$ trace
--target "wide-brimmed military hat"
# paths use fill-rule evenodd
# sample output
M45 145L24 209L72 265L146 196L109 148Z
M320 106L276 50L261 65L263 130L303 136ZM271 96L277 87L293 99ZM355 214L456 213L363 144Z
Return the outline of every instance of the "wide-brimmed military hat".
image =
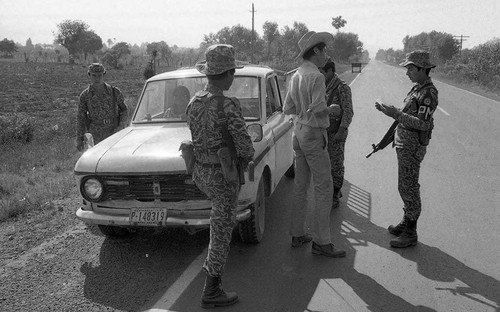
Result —
M197 63L194 67L200 72L207 75L216 75L224 73L226 71L236 68L243 68L243 64L239 61L235 60L235 50L233 46L226 44L216 44L211 46L206 50L205 55L205 60Z
M106 73L106 69L104 67L101 63L93 63L89 65L88 69L88 73L100 73L104 74Z
M416 50L406 54L406 60L398 65L406 67L408 65L412 64L418 67L426 69L436 67L436 65L432 64L430 60L429 52L422 50Z
M331 33L325 32L320 32L316 33L315 31L310 31L308 32L302 36L298 43L298 44L300 51L296 58L297 59L303 57L304 53L311 48L318 44L322 42L326 44L330 41L333 40L333 36Z

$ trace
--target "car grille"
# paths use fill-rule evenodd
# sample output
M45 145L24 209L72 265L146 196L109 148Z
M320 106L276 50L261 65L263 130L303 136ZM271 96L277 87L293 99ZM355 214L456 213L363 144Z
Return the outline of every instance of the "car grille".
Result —
M105 187L105 191L104 200L127 200L150 201L159 200L169 202L175 202L185 200L206 200L207 196L199 190L192 180L191 176L186 174L169 174L171 175L125 176L105 176L101 177Z

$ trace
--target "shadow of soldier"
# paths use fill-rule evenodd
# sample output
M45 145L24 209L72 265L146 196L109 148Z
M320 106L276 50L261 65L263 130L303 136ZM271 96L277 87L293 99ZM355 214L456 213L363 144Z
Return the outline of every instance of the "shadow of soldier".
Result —
M434 304L445 305L444 301L440 303L439 299L444 297L443 291L448 291L454 295L460 295L481 305L483 310L500 311L500 281L493 278L468 266L437 248L419 242L414 248L396 249L390 247L389 242L394 236L390 235L387 230L371 222L371 197L369 193L345 180L343 191L346 199L340 209L332 213L333 227L332 233L341 233L343 238L347 240L344 245L348 247L352 252L356 253L355 247L371 244L384 249L398 254L406 260L415 263L419 275L433 281L433 285L440 283L452 283L454 287L433 287L436 291L432 296L435 300ZM370 289L377 284L368 276L358 273L354 270L348 270L342 277L346 282L366 303L375 307L374 311L424 311L431 309L422 307L411 309L404 303L400 301L392 302L384 309L380 302L389 299L380 286ZM397 275L402 272L393 271L392 279L404 279L405 276ZM414 294L421 298L426 298L420 294ZM392 268L384 269L390 273ZM405 285L409 281L404 281L401 285ZM423 290L424 293L429 291Z
M79 270L85 275L84 292L84 297L95 303L118 310L131 311L138 311L147 302L155 299L160 289L167 289L173 284L186 268L202 251L208 243L208 236L205 231L192 235L182 230L176 229L148 230L138 230L138 235L131 235L127 237L118 239L106 238L101 247L99 257L99 263L84 263Z

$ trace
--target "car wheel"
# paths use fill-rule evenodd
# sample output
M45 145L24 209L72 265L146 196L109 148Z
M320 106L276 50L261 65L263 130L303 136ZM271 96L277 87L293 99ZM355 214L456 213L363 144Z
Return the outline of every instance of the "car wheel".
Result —
M288 178L294 178L295 176L294 164L293 163L285 173L285 176Z
M259 183L256 201L250 206L251 214L250 218L244 221L240 222L239 226L238 226L241 239L245 243L258 243L262 240L265 228L265 203L264 184L264 180L262 177Z
M111 237L123 237L128 235L129 234L129 230L125 228L113 226L102 225L98 225L99 230L106 236Z

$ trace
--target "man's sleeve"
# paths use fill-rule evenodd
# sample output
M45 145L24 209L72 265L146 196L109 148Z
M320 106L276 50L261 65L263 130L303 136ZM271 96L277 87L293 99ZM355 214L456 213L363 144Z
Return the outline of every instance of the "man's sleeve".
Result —
M83 139L83 136L87 129L86 128L87 113L88 109L87 107L88 97L88 92L83 91L80 95L79 100L76 119L76 134L77 138L79 138Z
M311 103L308 108L314 113L324 111L327 106L325 78L324 78L323 74L319 73L319 74L315 76L311 86Z
M115 87L116 91L116 99L118 107L118 112L120 119L120 124L124 125L127 123L128 119L128 109L124 102L124 97L122 93L119 89Z
M340 91L341 91L341 103L340 103L342 110L342 118L341 122L340 127L348 128L352 120L354 114L353 109L352 99L352 95L350 87L348 85L342 84Z

